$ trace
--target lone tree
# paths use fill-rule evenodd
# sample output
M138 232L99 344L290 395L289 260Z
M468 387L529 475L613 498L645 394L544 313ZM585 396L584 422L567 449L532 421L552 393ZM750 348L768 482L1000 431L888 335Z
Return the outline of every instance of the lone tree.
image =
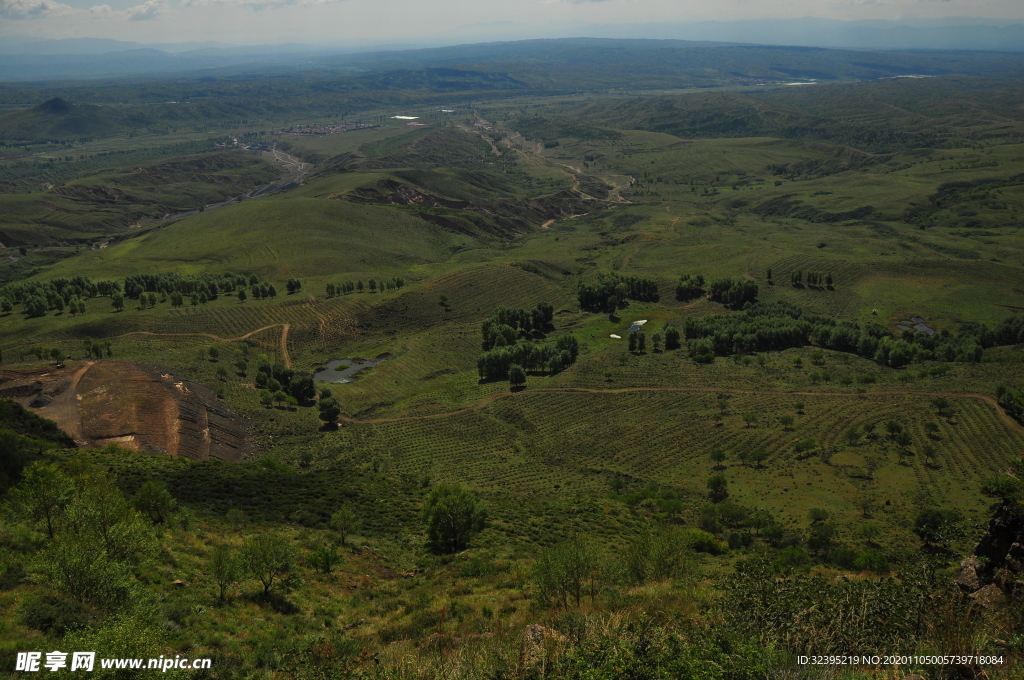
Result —
M54 535L54 524L64 511L71 499L74 490L73 481L54 464L36 461L24 469L22 481L9 494L10 508L18 515L42 522L46 525L48 537L52 539Z
M664 336L665 349L668 350L678 349L680 346L680 333L678 329L673 326L666 326Z
M762 448L758 448L751 452L747 457L750 462L753 463L756 468L761 468L763 463L769 456L768 451Z
M150 480L143 484L134 497L133 502L137 510L148 515L154 524L167 522L177 503L164 482L157 480Z
M538 598L543 602L555 604L566 610L571 605L579 606L584 596L589 595L592 601L600 591L604 574L597 553L589 544L574 536L566 541L545 550L534 565L534 580L536 584Z
M330 525L334 530L338 532L342 545L347 545L347 537L359 526L359 518L349 504L344 504L331 516Z
M706 485L709 490L709 497L714 502L718 502L723 500L728 497L728 480L722 475L717 475L710 477Z
M473 535L483 529L486 523L486 511L480 504L475 496L458 485L440 485L432 490L424 503L422 515L427 528L427 543L435 551L441 553L452 553L467 547Z
M220 602L225 602L227 590L238 581L242 574L243 570L238 558L227 545L219 545L214 549L210 564L210 573L218 588Z
M289 574L293 568L294 557L292 548L281 538L267 533L261 533L246 540L241 550L241 561L247 572L260 581L263 586L263 595L267 596L275 583Z
M711 459L715 464L715 469L722 469L722 464L726 458L725 452L721 449L716 449L711 451L709 455Z
M511 387L515 388L525 386L527 379L526 374L522 366L516 365L512 365L509 369L509 380Z
M319 419L327 425L333 425L340 414L340 406L337 400L332 397L319 399L318 403Z
M925 546L936 545L944 546L962 534L962 517L959 512L953 509L925 509L920 511L915 519L913 531L924 542Z

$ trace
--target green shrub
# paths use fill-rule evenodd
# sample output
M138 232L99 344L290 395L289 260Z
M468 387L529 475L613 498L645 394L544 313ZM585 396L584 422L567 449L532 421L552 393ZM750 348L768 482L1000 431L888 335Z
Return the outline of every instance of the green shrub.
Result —
M68 631L86 627L90 622L89 614L85 607L74 601L56 594L48 593L28 598L22 605L21 614L24 624L30 628L62 638Z

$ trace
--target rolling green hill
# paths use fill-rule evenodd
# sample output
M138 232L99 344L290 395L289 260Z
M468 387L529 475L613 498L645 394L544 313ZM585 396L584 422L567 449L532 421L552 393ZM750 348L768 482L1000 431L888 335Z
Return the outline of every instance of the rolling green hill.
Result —
M833 675L846 680L918 673L929 680L1018 677L1024 629L1009 551L1021 515L1019 482L1009 474L1024 447L1024 426L997 399L1024 385L1024 149L1017 82L940 77L793 87L750 84L640 96L640 88L673 82L701 56L714 84L723 55L738 54L763 68L742 78L834 77L928 67L935 74L1013 62L1013 55L872 54L783 50L667 45L664 63L651 62L649 45L552 41L540 46L492 46L378 57L381 68L351 80L417 91L398 112L368 94L358 119L378 126L318 135L345 117L303 78L280 87L305 92L310 119L291 118L285 132L243 116L222 137L174 137L173 143L233 144L136 164L133 155L101 171L72 174L44 193L2 194L0 230L37 245L2 250L13 273L0 288L0 383L58 370L69 376L63 418L74 425L86 402L123 386L74 383L122 360L156 365L154 385L178 395L201 383L211 389L206 421L185 407L150 416L146 425L181 437L217 429L220 406L246 421L256 455L237 464L189 460L143 449L129 433L96 450L40 452L72 518L91 517L100 498L141 548L129 555L94 540L92 563L107 565L112 590L76 591L45 566L86 545L60 521L53 539L37 515L19 509L0 533L0 644L11 650L134 646L123 654L212 657L221 665L209 677L520 678L797 677L794 655L863 652L919 655L906 664L858 664ZM294 181L277 192L164 221L159 211L205 204L273 178ZM570 93L560 63L593 49L577 89L639 78L629 93ZM493 92L440 109L433 97L447 83ZM439 539L432 508L466 516L465 536ZM938 652L1004 657L1004 666L933 662ZM49 245L79 232L84 242L57 262L43 261ZM270 545L280 560L269 581L254 554ZM416 72L404 59L466 60ZM152 148L154 133L140 133L125 150ZM247 572L230 573L234 558L247 560Z

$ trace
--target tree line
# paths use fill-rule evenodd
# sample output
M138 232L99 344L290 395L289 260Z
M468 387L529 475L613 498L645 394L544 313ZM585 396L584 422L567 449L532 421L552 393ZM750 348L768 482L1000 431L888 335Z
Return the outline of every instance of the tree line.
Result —
M815 272L809 271L805 273L801 270L795 270L791 272L791 282L794 287L801 287L806 273L806 283L810 287L824 287L832 290L834 280L832 274L828 273ZM772 270L768 269L766 273L769 281L772 279Z
M70 307L73 314L84 312L84 300L95 297L112 295L121 292L121 285L116 281L103 280L95 281L83 276L57 278L46 281L29 281L8 284L0 287L0 311L6 314L12 312L15 305L23 304L26 314L31 318L43 316L50 310L61 312Z
M406 283L403 277L395 277L385 280L378 281L372 278L370 278L365 286L361 279L354 282L350 280L342 283L328 283L326 286L326 293L328 298L350 294L354 292L362 292L367 288L372 294L380 290L381 292L402 289Z
M577 288L577 296L581 309L596 311L604 311L613 315L617 309L625 308L626 300L655 301L659 299L658 283L653 279L628 276L624 277L614 273L603 273L598 276L597 282L592 284L581 281Z
M837 321L833 318L808 314L796 306L784 302L758 303L744 306L742 314L708 316L685 320L684 331L690 353L697 361L710 361L715 357L766 351L777 351L811 344L872 359L882 365L897 368L915 361L933 360L967 362L981 361L985 348L998 345L1024 343L1024 318L1009 317L992 329L981 323L964 323L955 334L945 330L932 335L911 331L897 335L879 324L869 324L863 327L849 321Z
M23 304L26 315L31 318L44 316L50 311L61 313L67 311L73 315L86 313L85 300L98 297L109 297L116 312L125 309L125 298L138 300L138 309L153 308L159 302L169 301L173 307L182 307L187 299L195 306L217 299L220 295L233 294L242 302L250 296L256 299L275 298L278 290L272 283L262 282L256 274L210 273L185 276L170 272L154 274L131 274L126 277L123 285L115 280L92 281L87 277L58 278L43 282L19 282L0 287L0 313L11 313L18 304ZM289 284L302 288L297 279L291 279Z
M259 286L260 278L255 273L247 275L228 272L218 274L206 273L195 275L181 275L170 271L154 274L133 274L126 276L123 289L125 296L132 299L138 299L142 293L156 293L164 297L177 293L185 297L205 295L208 300L216 299L220 294L233 293L239 288Z
M663 346L665 350L677 349L681 346L680 339L680 331L670 323L666 322L662 333L654 332L651 337L651 348L653 352L660 352ZM627 339L628 351L632 353L644 353L647 348L647 333L642 330L628 332Z

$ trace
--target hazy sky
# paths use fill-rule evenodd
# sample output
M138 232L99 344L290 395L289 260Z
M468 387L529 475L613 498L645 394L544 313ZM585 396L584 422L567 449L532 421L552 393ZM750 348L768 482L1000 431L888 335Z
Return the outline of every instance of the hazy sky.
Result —
M364 45L372 43L424 43L583 35L587 24L632 24L658 22L813 17L849 20L882 19L918 20L957 17L977 17L1001 20L1024 20L1024 0L716 0L397 0L0 0L0 36L55 38L82 37L110 38L148 43L211 41L239 44L295 42Z

